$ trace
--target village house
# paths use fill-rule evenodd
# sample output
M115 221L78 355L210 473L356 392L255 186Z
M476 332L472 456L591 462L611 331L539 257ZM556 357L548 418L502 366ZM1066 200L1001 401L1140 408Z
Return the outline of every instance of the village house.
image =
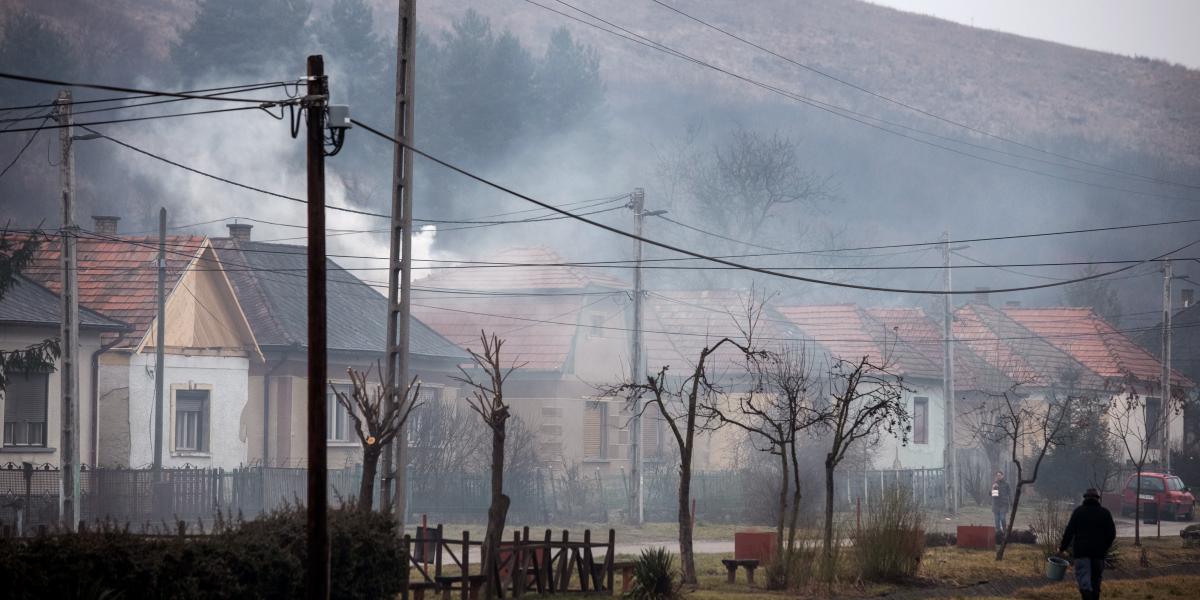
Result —
M5 373L6 384L0 392L0 412L3 416L3 442L0 446L0 464L28 462L39 465L46 463L59 465L61 447L61 359L56 361L52 370L29 373ZM0 299L0 348L7 351L24 349L61 336L61 301L58 295L25 276L15 275L13 284ZM102 337L118 335L127 325L82 307L79 312L79 404L80 460L88 464L95 464L97 455L96 386L97 373L96 360L103 347Z
M632 309L629 283L598 271L564 264L563 257L546 247L518 247L487 255L488 262L525 264L498 269L466 264L444 269L414 283L413 314L460 347L478 349L481 331L504 339L503 363L519 367L506 382L505 395L514 413L536 432L538 457L547 466L558 470L576 466L591 472L617 473L629 467L629 416L622 401L600 397L603 387L624 381L630 371Z
M306 321L303 302L305 253L303 247L250 242L248 225L233 225L229 239L190 235L167 235L164 347L163 465L231 468L256 462L273 465L302 466L306 439L304 346ZM99 357L96 465L142 467L153 463L157 310L156 306L158 238L118 235L115 217L96 217L95 234L85 234L78 241L80 304L129 325L118 335L108 334ZM329 303L331 382L346 383L345 367L367 370L383 358L384 334L375 323L386 313L386 298L329 260L330 294ZM466 355L443 338L413 323L413 372L431 381L430 394ZM360 452L348 420L330 396L330 466L354 463ZM57 243L49 243L37 254L35 274L49 286L57 286Z

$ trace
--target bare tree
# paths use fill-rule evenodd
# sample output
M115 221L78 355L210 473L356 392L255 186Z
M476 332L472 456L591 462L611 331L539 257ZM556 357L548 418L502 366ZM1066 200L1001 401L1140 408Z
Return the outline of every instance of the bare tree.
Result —
M1179 393L1173 393L1169 402L1163 402L1160 397L1158 415L1152 415L1149 407L1151 398L1146 398L1136 390L1140 382L1134 377L1128 376L1124 391L1113 396L1109 409L1108 429L1136 470L1135 495L1135 546L1140 546L1141 502L1142 473L1149 458L1154 450L1165 452L1169 451L1163 442L1163 434L1169 411L1182 411L1186 397ZM1154 389L1155 384L1149 383L1144 386L1148 390ZM1172 391L1180 389L1173 386Z
M869 356L864 356L855 362L833 357L828 376L828 402L816 408L819 412L816 421L829 436L829 448L825 457L825 509L823 546L824 570L832 567L834 489L835 469L859 441L876 441L884 433L898 436L906 443L909 417L902 398L906 389L901 377L890 370L886 358L879 364L874 363Z
M776 555L783 561L782 580L770 583L786 589L789 583L790 565L793 557L802 495L797 438L799 433L820 420L820 415L811 407L811 395L816 386L810 368L810 356L804 346L787 346L756 361L760 383L757 389L740 397L734 406L726 407L715 403L711 410L720 422L737 427L749 433L755 448L778 457L781 477L778 504ZM784 542L785 523L787 531L786 546ZM765 447L759 447L758 441L765 442Z
M363 448L363 469L358 498L359 510L372 510L375 478L378 462L382 452L405 425L413 410L420 405L418 401L421 385L415 377L402 394L380 378L380 383L372 388L367 381L369 370L365 372L347 368L352 384L349 394L330 385L338 403L345 409L354 425L354 430Z
M511 412L504 399L503 386L507 379L519 366L514 364L506 368L502 366L501 352L504 341L493 334L489 335L481 331L480 339L482 352L467 349L476 367L482 372L483 380L477 382L472 374L460 366L461 375L452 378L465 385L469 391L468 404L481 418L492 434L491 455L491 500L488 512L488 523L483 546L484 598L497 598L500 583L497 566L499 546L502 537L510 500L503 492L506 428Z
M1003 443L1017 473L1009 516L1004 533L996 552L996 561L1002 560L1012 531L1024 487L1035 483L1044 458L1049 450L1069 439L1073 403L1075 399L1072 394L1049 389L1043 398L1035 399L1020 390L1022 383L1017 382L999 394L989 394L977 408L983 414L973 421L971 434L984 442ZM1074 377L1064 374L1063 381L1070 381Z
M724 392L710 378L710 362L720 349L727 347L735 348L743 357L752 357L760 353L751 349L749 343L740 343L727 336L705 347L700 352L691 373L680 381L672 381L668 374L669 366L664 366L656 373L649 374L644 382L628 382L602 391L605 396L626 396L631 399L647 399L640 405L643 412L651 407L660 413L679 449L679 462L678 519L682 583L697 584L693 547L693 525L689 508L693 453L697 432L708 428L713 416L711 412L712 398Z

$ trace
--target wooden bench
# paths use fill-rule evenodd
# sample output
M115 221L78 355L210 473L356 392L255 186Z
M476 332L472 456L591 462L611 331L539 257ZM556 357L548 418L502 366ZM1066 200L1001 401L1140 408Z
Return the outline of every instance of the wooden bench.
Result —
M754 574L756 569L759 565L759 561L755 559L722 559L722 563L727 570L727 583L735 583L736 579L736 574L738 567L742 567L746 570L748 583L752 585L755 583Z
M615 561L612 566L614 572L620 572L621 576L621 594L628 593L632 587L633 573L635 565L635 561Z
M458 584L460 592L463 579L462 575L442 575L434 578L437 585L442 591L442 600L451 600L452 596L452 587ZM485 579L484 575L480 574L476 575L468 575L467 579L469 587L468 595L471 600L476 600L479 595L479 590L483 587Z

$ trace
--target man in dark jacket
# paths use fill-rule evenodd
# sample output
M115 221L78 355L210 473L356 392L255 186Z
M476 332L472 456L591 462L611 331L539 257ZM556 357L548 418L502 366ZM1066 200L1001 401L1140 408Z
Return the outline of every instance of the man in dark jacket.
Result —
M1068 547L1073 547L1075 577L1083 600L1096 600L1100 598L1101 582L1105 558L1116 536L1115 524L1109 511L1100 504L1100 495L1095 488L1090 488L1085 492L1083 503L1073 511L1060 543L1059 552L1064 555Z
M995 525L995 535L998 542L1004 531L1006 523L1006 514L1010 510L1012 501L1010 487L1005 478L1003 471L996 471L991 492Z

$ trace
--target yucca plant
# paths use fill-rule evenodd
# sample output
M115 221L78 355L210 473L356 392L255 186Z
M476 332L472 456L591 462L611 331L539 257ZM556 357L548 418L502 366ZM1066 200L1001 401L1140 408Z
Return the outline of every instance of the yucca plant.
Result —
M633 573L633 585L626 596L632 600L674 600L680 596L673 561L673 555L664 548L660 547L643 550L640 556L635 562Z

